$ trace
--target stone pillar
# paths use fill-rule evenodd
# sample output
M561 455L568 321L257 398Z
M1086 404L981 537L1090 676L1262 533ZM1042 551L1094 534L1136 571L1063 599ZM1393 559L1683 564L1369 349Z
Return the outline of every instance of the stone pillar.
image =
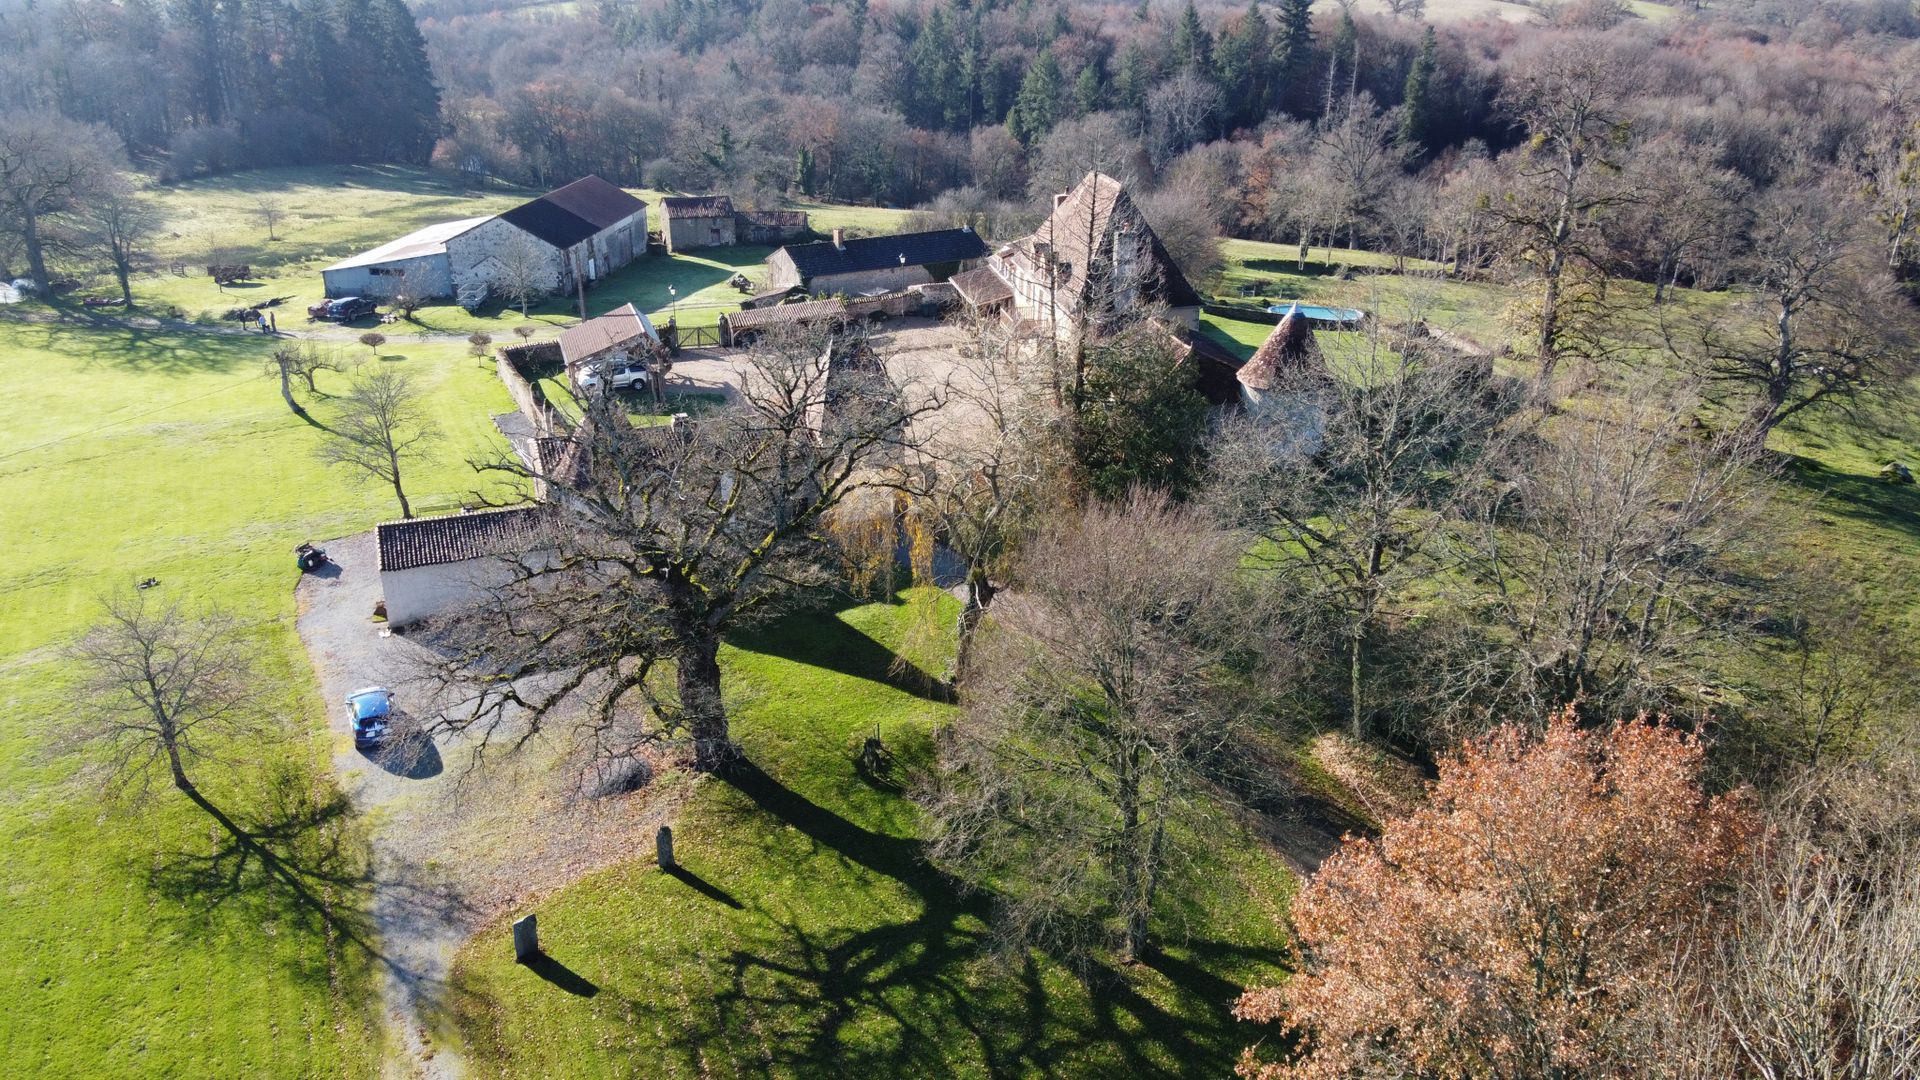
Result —
M677 867L674 857L672 832L669 826L661 826L658 830L656 836L657 858L658 865L661 870L671 870Z
M529 914L511 924L516 962L527 963L540 953L537 930L537 915Z

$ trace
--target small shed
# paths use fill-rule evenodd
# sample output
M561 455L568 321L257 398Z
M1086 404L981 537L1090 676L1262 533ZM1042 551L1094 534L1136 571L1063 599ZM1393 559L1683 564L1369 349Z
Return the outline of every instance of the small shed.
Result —
M736 243L736 214L730 197L722 195L667 197L662 199L662 237L668 251L674 253L704 247L731 246Z
M389 626L403 627L471 605L492 590L512 580L515 561L550 547L551 510L538 504L384 523L376 529L381 584Z
M808 215L805 211L783 210L747 210L736 213L736 237L740 243L774 246L790 243L808 236L811 232Z
M608 356L624 357L650 348L659 342L659 336L647 316L629 303L618 308L571 327L561 334L558 343L563 364L569 372L584 363Z

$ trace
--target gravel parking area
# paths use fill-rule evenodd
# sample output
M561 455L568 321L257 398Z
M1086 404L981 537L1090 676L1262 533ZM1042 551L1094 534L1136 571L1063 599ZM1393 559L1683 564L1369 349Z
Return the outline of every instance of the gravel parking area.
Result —
M387 635L371 615L381 592L372 532L322 543L334 565L304 577L297 588L298 628L326 699L335 771L343 790L373 822L377 881L374 915L388 963L384 1003L400 1054L389 1075L428 1078L460 1076L461 1067L433 1036L452 956L476 926L502 912L520 912L543 893L596 868L651 851L653 828L673 809L674 797L649 789L612 799L584 801L571 797L551 741L537 740L513 759L490 758L484 768L474 768L474 746L467 737L405 735L434 717L404 714L396 727L401 736L384 750L364 751L354 748L343 702L348 692L378 684L395 690L399 712L422 695L410 690L410 675L425 649L402 634Z

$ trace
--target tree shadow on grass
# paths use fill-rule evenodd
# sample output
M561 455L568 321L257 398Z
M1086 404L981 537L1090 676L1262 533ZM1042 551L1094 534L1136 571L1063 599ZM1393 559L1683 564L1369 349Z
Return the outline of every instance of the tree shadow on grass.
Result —
M1816 498L1815 512L1836 514L1859 522L1900 532L1911 540L1920 541L1920 489L1909 486L1888 484L1875 477L1833 471L1810 457L1792 456L1780 471L1783 481Z
M728 643L743 650L792 661L875 682L924 700L945 703L953 701L952 691L943 680L930 676L885 645L834 616L833 610L824 607L793 612L773 624L754 627L734 635Z

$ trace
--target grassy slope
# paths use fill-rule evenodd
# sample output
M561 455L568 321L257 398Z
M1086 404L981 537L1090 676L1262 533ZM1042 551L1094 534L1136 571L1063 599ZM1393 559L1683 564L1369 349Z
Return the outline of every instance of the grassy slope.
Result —
M889 669L897 649L909 652L926 593L904 602L793 616L722 654L734 697L735 729L756 769L751 780L704 785L676 827L676 850L691 878L667 876L645 862L602 872L537 903L544 945L558 965L543 974L513 964L504 925L484 930L456 965L463 1027L480 1075L611 1077L918 1075L1223 1075L1251 1032L1236 1029L1225 1008L1247 980L1273 977L1286 875L1259 847L1232 829L1200 875L1210 899L1185 906L1188 921L1164 928L1165 953L1117 977L1105 972L1086 984L1045 960L1004 961L989 955L985 899L962 899L919 859L914 811L897 791L862 780L852 765L864 737L879 733L908 770L926 762L929 730L951 710L916 694L916 682ZM950 622L951 601L941 597L940 626Z
M365 1076L379 1045L369 962L285 896L247 875L237 896L213 888L191 901L174 898L182 852L205 854L215 837L209 821L168 788L145 811L103 805L73 759L47 749L61 726L66 680L56 649L91 622L96 594L157 576L160 596L217 602L246 620L283 730L235 751L235 767L204 772L209 795L245 820L262 821L279 768L292 765L296 784L325 795L326 716L293 629L291 546L300 539L340 535L394 515L390 494L353 483L315 461L316 431L288 414L273 383L260 375L262 339L139 333L0 323L0 389L14 406L0 425L0 504L7 542L0 572L0 810L9 856L0 867L7 916L0 929L0 1050L13 1074L80 1076ZM451 506L472 479L461 458L492 441L486 416L511 407L496 379L455 350L410 348L402 364L432 392L432 408L450 438L411 485L425 507ZM294 855L338 839L352 864L354 824L327 814L327 823L290 843ZM357 920L364 891L347 882L331 891L337 918Z
M322 267L431 223L496 213L514 206L537 192L474 192L427 171L390 167L340 166L263 170L157 187L151 192L166 213L166 227L153 253L163 270L135 279L136 302L155 311L176 307L189 316L217 317L225 310L275 297L289 297L277 311L282 324L302 324L305 307L322 297ZM664 319L674 305L666 290L670 283L679 289L678 312L683 326L714 325L722 312L736 310L742 295L724 284L737 270L759 279L768 247L701 249L681 256L641 259L588 292L589 312L604 311L630 301ZM421 310L417 327L400 323L382 330L392 337L414 332L460 333L487 332L506 342L522 320L517 310L491 305L474 316L451 304ZM905 211L795 202L791 207L808 210L813 227L824 232L838 225L864 234L901 228ZM531 310L543 335L576 319L574 297L554 297ZM204 266L217 260L253 265L258 280L222 290L204 275ZM271 241L256 208L264 197L284 212ZM660 192L635 192L649 203L649 226L657 231ZM112 295L111 283L98 283L89 294ZM163 268L175 261L186 265L184 277Z

